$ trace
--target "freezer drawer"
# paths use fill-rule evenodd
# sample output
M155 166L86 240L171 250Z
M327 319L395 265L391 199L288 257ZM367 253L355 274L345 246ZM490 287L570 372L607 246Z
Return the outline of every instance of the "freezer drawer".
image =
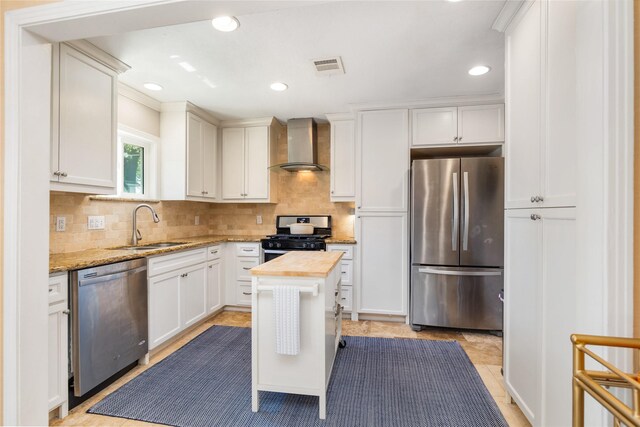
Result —
M413 266L411 274L411 325L418 325L487 330L503 330L503 308L498 296L503 288L503 269L473 268L455 268L420 266Z

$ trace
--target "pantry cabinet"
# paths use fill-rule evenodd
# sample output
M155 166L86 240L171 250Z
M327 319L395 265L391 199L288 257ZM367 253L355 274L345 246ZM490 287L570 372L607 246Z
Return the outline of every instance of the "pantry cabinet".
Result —
M217 126L218 120L189 102L178 102L174 103L163 103L161 107L161 141L159 149L160 155L160 175L159 184L161 199L168 200L214 201L218 199L218 157Z
M117 108L117 75L130 68L87 42L72 42L75 44L53 44L52 85L51 177L51 190L102 194L115 194L117 182L116 174Z
M412 138L411 147L417 147L435 145L496 143L504 142L504 104L495 104L493 105L481 105L416 109L411 110L412 128Z
M506 98L508 110L507 142L505 146L506 167L505 192L505 208L557 207L576 206L576 152L577 148L575 127L576 95L575 77L577 72L575 60L576 6L575 2L554 2L536 1L530 5L517 24L508 29L506 40Z
M222 199L237 202L262 202L267 203L277 200L277 176L269 167L275 164L277 140L281 126L274 118L251 122L251 125L239 126L242 122L224 122L222 133Z
M355 121L352 115L338 114L328 114L327 117L330 122L330 200L334 202L355 201L355 164L356 158L355 135Z

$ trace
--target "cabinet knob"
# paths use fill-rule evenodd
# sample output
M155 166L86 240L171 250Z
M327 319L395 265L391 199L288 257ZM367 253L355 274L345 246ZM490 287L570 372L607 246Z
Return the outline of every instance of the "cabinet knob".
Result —
M60 171L56 171L52 173L54 174L52 175L56 176L60 176L61 172Z
M458 138L458 142L460 142L462 140L462 136L459 136Z
M544 198L541 196L537 196L537 200L535 201L540 202L544 201Z
M332 190L329 192L332 194L334 194L334 191Z
M535 203L536 199L536 196L531 196L530 201L532 202L530 203Z
M541 216L537 214L531 214L530 218L535 221L536 220L542 219L541 218Z
M67 177L67 173L65 172L60 172L60 176L65 177Z
M207 191L203 191L203 194L207 195L209 193Z
M458 141L458 137L456 135L453 139L454 142L457 142Z
M68 309L64 309L62 312L63 314L68 315L70 314L70 310Z
M209 269L213 269L211 268L214 266L210 265L208 267Z

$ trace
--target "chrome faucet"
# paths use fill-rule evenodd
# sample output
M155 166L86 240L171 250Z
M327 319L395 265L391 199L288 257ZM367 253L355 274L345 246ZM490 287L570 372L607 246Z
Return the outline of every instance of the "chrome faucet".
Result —
M156 212L150 205L146 204L140 204L133 210L133 224L132 243L134 246L137 245L139 240L142 240L142 236L137 228L137 212L139 209L144 207L149 209L151 211L154 223L158 223L160 220Z

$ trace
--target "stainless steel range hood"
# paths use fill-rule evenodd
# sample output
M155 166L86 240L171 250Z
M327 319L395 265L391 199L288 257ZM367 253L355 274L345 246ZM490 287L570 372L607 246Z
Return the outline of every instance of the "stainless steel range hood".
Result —
M317 125L313 118L300 118L298 119L290 119L287 123L287 130L288 158L286 163L273 166L270 169L277 169L290 172L307 171L325 171L329 168L317 163Z

